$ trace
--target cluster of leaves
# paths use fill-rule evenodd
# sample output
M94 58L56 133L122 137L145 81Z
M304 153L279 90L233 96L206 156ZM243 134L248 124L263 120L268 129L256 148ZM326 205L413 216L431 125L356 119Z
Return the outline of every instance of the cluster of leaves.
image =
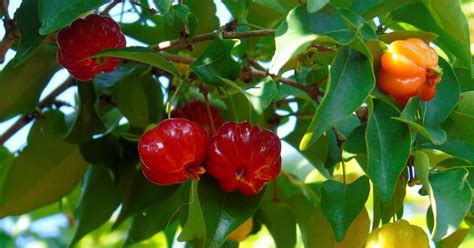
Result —
M35 111L41 93L51 78L60 68L56 61L54 38L56 31L71 23L74 19L109 2L105 0L23 0L16 16L21 39L15 47L16 55L0 73L0 121L24 114L35 113L36 118L24 149L15 155L0 147L0 218L32 212L37 218L63 211L76 220L72 244L105 223L120 206L120 211L112 228L127 227L125 246L144 240L163 230L170 245L180 225L179 240L194 246L217 247L238 245L225 240L227 236L249 217L266 226L272 235L277 247L295 247L298 225L305 247L362 247L369 230L395 218L402 218L407 183L421 183L420 197L429 197L431 204L427 216L432 239L440 244L451 242L459 244L467 233L456 231L460 223L474 224L472 201L474 154L474 84L467 22L457 1L426 0L309 0L304 4L291 0L222 0L238 25L220 28L214 2L185 0L176 5L170 0L153 0L159 15L146 10L149 1L140 1L141 5L129 5L140 16L134 23L120 23L124 34L150 46L103 51L96 56L114 56L122 58L124 63L114 72L97 76L93 81L77 83L79 100L74 112L66 115L60 108L52 106ZM249 198L238 193L223 193L213 179L205 177L199 181L173 186L158 186L147 182L139 168L137 141L144 130L164 118L169 110L164 103L169 102L175 106L200 96L197 86L202 83L208 86L212 103L220 108L225 120L247 120L273 130L296 118L296 126L283 140L294 147L326 180L306 183L309 169L297 168L296 161L285 161L283 174L258 195ZM413 97L403 109L376 88L376 76L380 56L390 41L416 36L437 46L444 75L435 98L427 103ZM170 62L170 58L151 48L163 41L178 39L183 41L206 32L217 32L214 40L167 51L192 61L191 65ZM335 168L354 159L365 173L349 184L333 179ZM275 36L224 39L220 31L247 31L276 28ZM369 219L365 206L372 191L373 195L373 219ZM50 207L59 201L64 208ZM165 90L162 81L167 81L169 85ZM273 76L260 73L264 69ZM119 122L125 116L127 123Z

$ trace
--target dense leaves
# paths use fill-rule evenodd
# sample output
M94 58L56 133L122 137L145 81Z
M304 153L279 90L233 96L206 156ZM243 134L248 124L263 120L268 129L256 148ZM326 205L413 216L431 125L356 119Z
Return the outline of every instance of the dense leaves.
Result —
M0 219L0 247L11 247L38 240L49 247L166 247L260 247L263 233L269 233L276 247L364 247L370 230L398 219L409 218L410 223L420 225L420 209L426 209L428 235L438 247L471 247L473 216L472 187L474 183L474 79L468 22L461 8L469 1L421 0L243 0L201 1L141 0L133 1L89 0L22 0L18 11L2 18L7 35L1 48L11 49L0 75ZM246 121L277 133L282 141L282 172L256 195L246 196L238 192L225 193L215 179L204 173L200 179L173 185L156 185L143 175L137 146L141 135L188 102L200 102L212 105L212 111L203 110L203 120L219 113L224 121ZM119 24L130 45L125 48L99 51L89 60L99 64L109 57L118 57L121 63L113 72L98 74L92 81L76 82L64 75L56 61L56 36L58 31L90 13L109 15ZM443 75L430 102L414 96L402 107L377 87L382 54L393 49L391 42L416 37L436 48ZM36 222L66 216L67 223L46 239ZM227 240L232 233L249 220L254 223L249 238L243 241ZM266 153L264 148L249 151L249 160ZM237 170L234 174L240 184L249 172ZM18 221L16 233L3 224ZM267 170L254 171L254 177L266 177ZM34 224L21 230L25 217ZM56 85L63 85L52 96L48 96ZM208 127L211 139L215 131ZM201 169L209 169L204 161Z

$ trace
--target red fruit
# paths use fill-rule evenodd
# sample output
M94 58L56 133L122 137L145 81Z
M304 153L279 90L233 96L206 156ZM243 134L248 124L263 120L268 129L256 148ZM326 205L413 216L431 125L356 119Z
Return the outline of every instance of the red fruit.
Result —
M79 80L85 81L90 80L97 74L103 72L112 72L119 64L121 59L108 57L104 58L87 58L98 52L106 49L117 48L122 48L126 46L126 40L120 29L120 26L110 17L92 14L83 19L83 18L75 20L71 25L63 29L58 33L57 40L58 47L57 58L59 63L68 70L72 76Z
M208 133L211 133L211 130L209 118L207 111L206 105L200 101L195 100L188 103L182 107L175 109L172 113L172 117L179 118L184 118L198 123L207 130ZM217 108L211 105L211 111L214 122L215 128L218 129L224 122Z
M145 132L141 137L139 143L139 153L142 165L142 169L145 176L152 182L158 184L174 184L184 182L191 178L198 180L205 170L201 165L204 161L209 141L206 131L198 124L185 119L174 118L162 121L158 126Z
M223 191L230 192L238 190L245 195L254 195L261 191L264 186L279 175L281 168L281 140L272 132L267 130L261 129L257 126L251 126L249 122L240 123L232 122L228 122L223 124L212 139L206 162L206 167L211 176L216 178Z

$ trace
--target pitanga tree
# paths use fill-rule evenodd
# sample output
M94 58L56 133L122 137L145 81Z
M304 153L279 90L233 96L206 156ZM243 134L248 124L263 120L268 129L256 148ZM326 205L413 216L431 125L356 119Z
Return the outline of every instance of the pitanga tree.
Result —
M32 123L25 146L17 152L0 146L0 219L25 214L35 220L59 213L67 216L73 231L62 244L76 245L87 235L110 221L114 211L112 230L124 230L118 245L130 246L163 232L169 247L175 242L185 242L187 247L236 247L251 234L258 233L264 225L278 247L428 247L430 241L440 247L458 247L473 224L471 187L474 182L474 83L468 24L458 1L384 0L373 1L353 0L237 0L221 0L232 16L229 22L220 27L214 0L192 1L23 0L14 14L8 12L8 1L4 0L1 7L6 34L1 43L2 61L10 48L17 53L0 72L0 122L18 118L0 137L2 145L24 127ZM409 187L418 187L418 197L429 201L425 226L410 225L404 218L406 192ZM39 99L45 88L62 67L71 75L47 96ZM56 99L67 89L77 89L77 100L74 106ZM14 244L11 236L2 233L5 246ZM127 45L125 37L139 41L140 46ZM284 136L276 136L277 130L290 132ZM290 147L296 150L288 157Z

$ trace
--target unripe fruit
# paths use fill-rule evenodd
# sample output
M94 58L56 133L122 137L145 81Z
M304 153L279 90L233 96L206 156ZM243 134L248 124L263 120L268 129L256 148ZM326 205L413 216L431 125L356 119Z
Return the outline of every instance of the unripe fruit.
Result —
M171 115L175 118L184 118L196 122L202 126L209 133L211 133L211 127L207 110L206 106L203 102L194 100L188 103L181 107L174 110ZM211 105L210 106L215 128L218 129L224 122L217 108Z
M251 218L247 220L230 234L227 238L229 240L240 242L245 240L248 236L252 230L253 226L253 219Z
M245 195L254 195L260 192L267 183L277 177L281 169L281 142L277 135L270 131L261 129L257 126L253 126L248 122L241 123L231 122L227 122L222 125L212 139L206 162L206 167L210 175L216 178L222 190L226 192L230 192L238 190Z
M108 57L102 58L87 58L101 51L107 49L118 48L122 48L126 46L126 40L120 29L120 26L110 17L92 14L85 18L81 18L76 20L69 26L61 30L57 36L57 42L58 46L57 57L59 63L68 70L69 73L78 80L86 81L94 78L96 74L104 72L110 72L116 69L121 59Z
M396 248L400 247L407 248L429 248L429 241L427 236L425 232L419 227L414 225L410 225L408 221L401 219L393 223L389 223L382 226L372 231L367 239L365 248L377 248L381 247L386 248Z
M438 65L438 56L433 48L429 47L425 42L417 38L411 38L406 40L398 40L391 43L389 47L389 51L383 54L381 60L381 67L378 74L377 83L381 90L391 96L401 105L405 105L410 98L414 96L420 96L423 101L429 101L435 96L435 85L441 81L442 70Z
M198 124L185 119L174 118L162 121L158 126L145 132L141 137L139 143L139 153L141 161L143 173L151 182L164 185L182 183L190 179L194 179L198 180L205 170L201 165L205 159L206 151L209 143L208 136L205 130Z

